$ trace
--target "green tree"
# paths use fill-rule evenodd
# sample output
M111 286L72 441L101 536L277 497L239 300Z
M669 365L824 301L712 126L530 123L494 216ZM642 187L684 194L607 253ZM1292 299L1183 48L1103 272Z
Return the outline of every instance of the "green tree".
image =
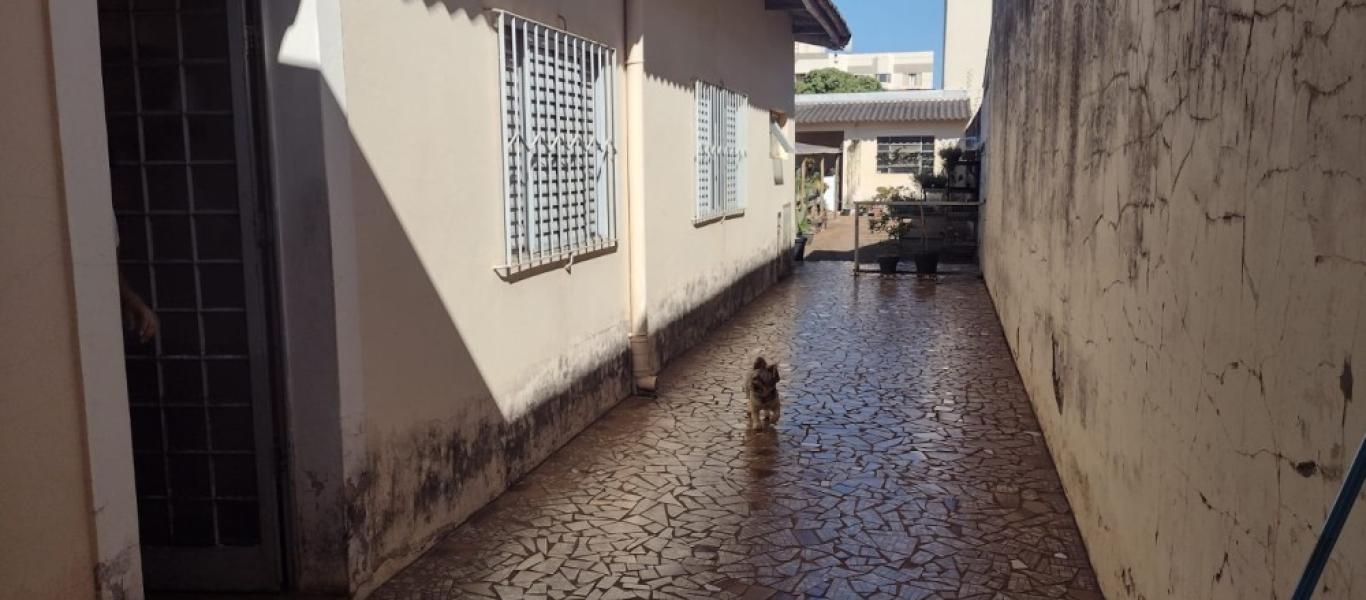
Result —
M882 86L877 79L871 76L851 74L834 68L825 68L812 71L796 84L796 94L816 94L882 91Z

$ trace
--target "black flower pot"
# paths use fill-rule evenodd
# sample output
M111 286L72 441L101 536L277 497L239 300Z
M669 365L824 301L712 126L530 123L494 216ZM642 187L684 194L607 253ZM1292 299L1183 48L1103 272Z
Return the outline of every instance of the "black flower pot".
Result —
M937 269L939 261L939 256L938 252L923 252L915 254L914 258L917 274L930 275L937 274Z
M879 272L882 274L895 274L897 271L897 266L901 257L894 255L885 255L877 257L877 261L879 268Z
M805 246L807 239L803 236L797 236L794 241L794 245L793 249L795 261L804 261Z

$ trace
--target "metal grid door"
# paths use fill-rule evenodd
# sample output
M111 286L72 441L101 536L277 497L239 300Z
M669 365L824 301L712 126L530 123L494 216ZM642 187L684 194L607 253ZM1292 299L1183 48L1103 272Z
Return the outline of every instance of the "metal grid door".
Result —
M182 590L262 590L279 588L282 573L272 447L265 281L257 238L259 211L254 180L243 0L99 0L100 24L113 199L119 236L119 266L131 285L157 311L161 326L158 336L146 345L132 339L125 345L143 562L148 588Z

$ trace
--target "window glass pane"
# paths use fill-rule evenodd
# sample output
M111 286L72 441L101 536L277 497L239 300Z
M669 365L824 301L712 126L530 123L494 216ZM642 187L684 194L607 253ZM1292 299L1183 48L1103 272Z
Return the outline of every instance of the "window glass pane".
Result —
M213 450L222 451L252 450L253 445L253 431L252 412L249 407L232 407L228 408L211 408L214 426L213 435Z
M184 50L186 59L224 59L227 55L227 31L224 25L224 19L220 16L189 13L182 13L181 22L184 29Z
M251 501L221 501L217 503L218 513L218 528L221 544L229 546L252 546L259 543L259 516L260 512L257 502Z
M200 360L194 359L163 360L162 367L164 388L163 403L201 403L203 396L203 380Z
M230 160L234 158L235 141L232 120L231 116L191 116L189 120L191 151L191 157L195 160Z
M172 542L178 546L209 546L214 544L212 504L210 500L179 500L172 503Z
M136 453L134 457L135 469L135 489L138 496L165 495L167 490L165 473L162 463L162 454Z
M182 122L180 116L148 116L142 118L146 159L152 161L169 161L182 160L184 156L184 143Z
M192 245L190 231L190 218L182 216L155 216L150 219L152 224L153 242L152 250L154 258L158 260L184 260L193 258Z
M163 500L140 499L137 503L139 534L141 543L146 546L164 546L169 544L171 540L169 511L167 502ZM136 472L141 473L144 469L137 469Z
M182 264L161 265L156 268L156 308L161 309L173 308L180 309L191 309L195 307L196 301L196 294L195 275L193 266Z
M127 16L122 14L105 14L100 16L100 41L102 58L107 62L119 60L126 60L131 58L131 49L129 25L129 20Z
M188 210L188 189L185 168L179 165L173 166L150 166L146 169L148 204L151 209L158 210Z
M240 312L211 312L202 315L204 325L205 345L206 354L215 355L243 355L247 353L246 325L244 314Z
M133 434L133 446L135 451L145 451L158 452L162 450L163 437L162 436L161 409L153 407L134 407L131 411L131 427Z
M159 313L160 326L158 336L161 346L163 355L196 355L200 354L199 345L199 331L198 320L193 313L164 313Z
M185 90L188 105L189 110L230 110L232 101L229 71L227 65L186 65L185 70L186 83Z
M207 437L205 429L205 413L203 408L171 407L165 409L167 446L172 450L202 450L207 449Z
M213 461L215 467L214 471L215 491L218 496L239 497L250 497L256 495L256 477L255 460L252 455L236 454L214 456Z
M133 69L125 67L106 67L103 72L103 78L106 110L113 111L131 111L136 108L132 73Z
M108 138L108 147L111 161L126 162L139 160L138 125L137 118L129 116L111 116L107 118Z
M168 465L171 493L175 497L208 497L211 492L208 459L208 455L196 454L173 454L168 457Z
M200 215L195 218L198 251L200 259L233 259L241 256L241 230L240 217L236 215Z
M177 59L178 48L175 16L169 13L141 13L135 15L134 22L137 54L140 61L145 61L155 59Z
M199 210L236 210L238 201L237 194L237 182L236 167L232 165L197 165L192 168L195 206Z
M158 65L143 67L138 70L142 109L148 111L168 111L177 110L181 108L180 69L175 65Z
M111 172L111 191L115 212L141 211L143 207L142 200L142 183L140 170L136 167L112 167Z

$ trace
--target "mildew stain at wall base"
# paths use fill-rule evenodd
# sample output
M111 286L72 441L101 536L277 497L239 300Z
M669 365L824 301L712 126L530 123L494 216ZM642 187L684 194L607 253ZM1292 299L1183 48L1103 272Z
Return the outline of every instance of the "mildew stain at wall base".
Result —
M709 333L732 316L741 308L756 298L774 284L790 274L793 266L790 255L783 254L752 268L705 301L698 303L690 310L685 311L652 334L656 365L664 365L676 358L701 341Z
M506 421L491 398L485 403L483 415L433 422L414 430L367 441L368 454L360 461L361 467L347 479L345 498L350 578L354 595L364 596L435 543L442 535L467 520L634 390L629 342L624 338L610 358L511 421ZM743 307L792 271L791 259L785 252L745 272L705 300L681 300L693 307L652 335L658 364L662 365L682 354Z
M118 552L112 559L101 561L96 565L95 574L95 580L100 600L130 600L130 580L134 576L132 572L140 549L133 545L128 545Z
M432 422L425 427L369 444L371 451L362 462L363 468L346 482L346 502L352 588L365 592L417 557L438 538L509 487L632 391L629 353L624 344L613 358L512 422L504 422L493 408L478 423Z

